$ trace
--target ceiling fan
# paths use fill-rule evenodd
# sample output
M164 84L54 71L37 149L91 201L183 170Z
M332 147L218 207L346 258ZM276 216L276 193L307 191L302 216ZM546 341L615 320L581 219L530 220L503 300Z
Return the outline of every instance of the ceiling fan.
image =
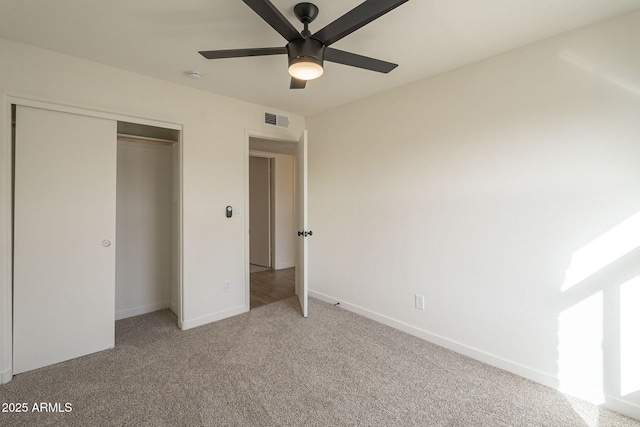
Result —
M269 0L242 0L289 42L283 47L199 51L201 55L208 59L213 59L287 54L291 79L290 89L304 89L307 81L320 77L323 73L323 60L383 73L387 73L396 68L396 64L328 47L332 44L404 3L409 0L367 0L312 35L307 26L317 17L319 9L316 5L306 2L297 4L294 8L294 13L304 26L303 32L299 32L275 7Z

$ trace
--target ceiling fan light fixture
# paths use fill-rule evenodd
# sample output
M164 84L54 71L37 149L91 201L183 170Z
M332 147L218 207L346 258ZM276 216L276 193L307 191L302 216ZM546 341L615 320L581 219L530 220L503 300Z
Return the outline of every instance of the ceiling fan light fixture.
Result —
M310 57L298 57L300 58L295 58L289 61L289 66L288 70L290 75L295 78L301 80L312 80L320 77L323 73L322 61L316 58Z
M321 76L323 72L324 45L315 39L308 38L306 39L297 39L290 42L287 46L289 70L289 74L293 77L300 80L312 80Z

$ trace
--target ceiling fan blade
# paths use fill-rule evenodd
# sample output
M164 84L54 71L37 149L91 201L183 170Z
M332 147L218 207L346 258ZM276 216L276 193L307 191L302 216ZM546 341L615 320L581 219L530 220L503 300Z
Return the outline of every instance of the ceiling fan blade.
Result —
M243 0L245 4L246 4L251 8L264 20L288 41L291 41L302 37L298 30L287 20L269 0Z
M271 48L258 48L236 49L222 50L198 51L201 55L208 59L233 58L255 56L261 56L283 54L287 53L286 47L273 47Z
M293 77L291 78L290 89L304 89L306 85L306 80L297 79Z
M313 38L321 42L326 46L330 45L390 11L408 1L409 0L367 0L320 30L311 36Z
M324 60L364 69L384 73L388 73L399 65L388 62L360 55L340 50L334 48L326 47L324 53Z

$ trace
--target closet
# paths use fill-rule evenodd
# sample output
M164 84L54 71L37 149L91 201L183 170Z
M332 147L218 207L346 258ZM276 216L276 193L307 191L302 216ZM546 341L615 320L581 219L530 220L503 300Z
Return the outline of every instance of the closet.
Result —
M177 311L179 291L177 277L174 273L178 271L172 260L177 260L177 246L171 243L177 240L178 204L176 181L178 163L176 153L178 131L118 121L117 153L116 214L116 280L115 307L117 320L170 307Z
M113 347L115 343L115 320L171 306L177 312L180 304L178 149L179 126L164 127L121 121L112 115L61 107L48 108L46 104L35 103L12 107L14 121L13 216L13 373L16 374Z

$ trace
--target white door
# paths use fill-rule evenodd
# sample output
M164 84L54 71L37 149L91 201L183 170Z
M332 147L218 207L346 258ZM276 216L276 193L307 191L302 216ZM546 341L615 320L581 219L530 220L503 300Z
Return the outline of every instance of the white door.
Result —
M297 145L296 162L296 197L297 235L298 242L297 246L296 269L296 293L300 302L302 312L304 317L308 317L308 294L307 261L307 248L309 235L307 213L308 200L307 195L307 131L305 130Z
M114 329L116 186L116 122L108 120L48 110L18 106L16 115L14 250L14 317L13 374L23 372L109 348L114 347Z
M250 211L249 216L250 226L250 263L266 267L271 267L271 206L270 202L271 198L270 160L266 158L255 157L251 156L249 160L249 207Z

